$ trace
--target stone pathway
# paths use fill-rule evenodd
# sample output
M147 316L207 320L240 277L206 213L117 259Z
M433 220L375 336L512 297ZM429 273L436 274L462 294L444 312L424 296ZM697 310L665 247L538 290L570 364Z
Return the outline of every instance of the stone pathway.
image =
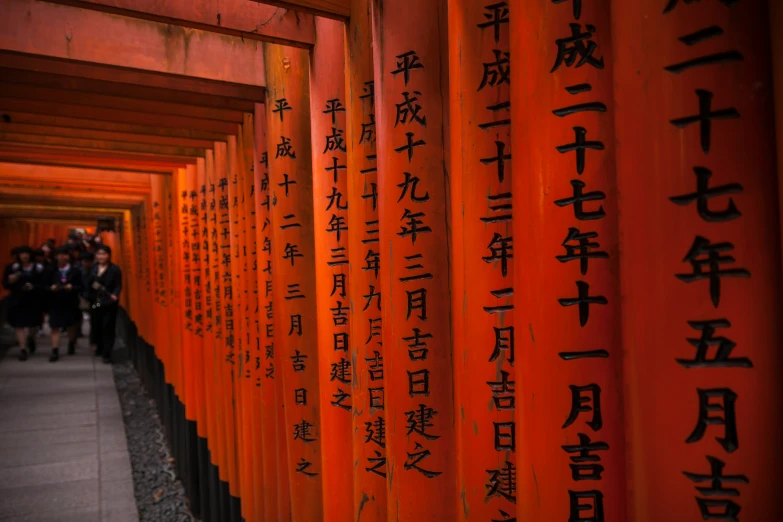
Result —
M76 356L67 356L63 340L60 362L48 363L49 351L48 337L39 337L39 350L23 363L17 360L18 348L12 348L0 363L0 522L136 522L138 518L122 413L110 367L88 354L87 339L80 339Z

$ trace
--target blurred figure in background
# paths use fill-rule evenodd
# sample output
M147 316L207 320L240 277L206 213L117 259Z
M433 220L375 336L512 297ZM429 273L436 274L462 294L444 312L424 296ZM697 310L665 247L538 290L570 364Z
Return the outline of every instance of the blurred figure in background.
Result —
M35 340L29 336L30 330L36 328L42 321L42 305L40 293L43 276L43 266L34 262L32 249L26 246L16 248L16 261L6 266L3 278L3 286L11 292L8 298L8 319L11 326L15 328L17 340L21 349L19 359L24 362L28 357L28 351L35 352Z
M91 332L96 342L96 355L102 355L103 363L112 363L111 357L115 339L116 321L119 298L122 287L122 274L120 268L111 262L111 248L106 245L101 245L96 248L95 257L96 262L93 267L89 279L89 300L94 311L92 317Z
M75 351L76 339L76 327L79 323L81 313L79 309L79 298L82 288L82 275L80 267L71 264L69 250L67 246L56 249L56 267L47 273L44 286L49 290L48 301L49 323L51 334L52 350L49 362L56 362L59 358L60 331L66 330L68 334L68 355L73 355Z
M89 301L90 287L89 279L91 274L95 256L92 252L87 251L80 254L80 260L82 279L82 291L80 297L80 309L82 313L80 316L80 324L77 332L77 336L82 336L82 326L84 313L89 313L91 329L90 327L89 342L90 348L93 353L96 351L97 342L94 335L95 330L92 326L93 322L93 311Z
M43 254L43 260L38 262L44 266L44 270L46 270L54 265L54 246L49 244L47 240L39 249Z

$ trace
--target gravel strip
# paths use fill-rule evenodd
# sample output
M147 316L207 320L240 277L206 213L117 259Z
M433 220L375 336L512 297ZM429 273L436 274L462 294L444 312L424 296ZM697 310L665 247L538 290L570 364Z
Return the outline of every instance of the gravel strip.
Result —
M183 487L180 481L176 478L170 451L154 401L148 395L142 385L138 375L130 362L122 362L113 364L113 374L123 413L127 442L133 473L134 491L139 514L139 520L143 522L187 522L195 520L190 511Z

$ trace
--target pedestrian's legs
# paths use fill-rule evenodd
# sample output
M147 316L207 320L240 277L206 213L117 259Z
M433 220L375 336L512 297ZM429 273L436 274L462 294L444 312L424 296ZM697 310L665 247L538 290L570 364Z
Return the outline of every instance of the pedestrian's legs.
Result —
M94 354L97 356L103 355L103 318L104 312L102 308L97 308L91 314L91 323L90 340L95 346L95 350Z
M98 310L92 310L89 312L90 322L89 342L93 354L97 356L98 355L102 355L98 348L99 342L100 325L99 324L100 320Z
M25 328L21 328L17 327L15 330L16 337L21 351L20 350L19 360L23 361L27 360L28 356L27 343L27 333Z
M80 323L76 323L78 324L71 325L67 328L68 338L68 355L75 355L75 348L77 340L77 330L80 326Z
M38 326L32 327L27 329L26 346L30 353L35 353L37 347L36 344L36 335L38 331Z
M117 305L108 305L102 312L103 316L101 322L102 326L101 337L103 352L103 363L112 363L112 353L115 340L116 323L117 309Z
M59 355L60 333L61 333L60 328L50 326L51 334L52 352L50 358L50 362L55 362L59 359Z

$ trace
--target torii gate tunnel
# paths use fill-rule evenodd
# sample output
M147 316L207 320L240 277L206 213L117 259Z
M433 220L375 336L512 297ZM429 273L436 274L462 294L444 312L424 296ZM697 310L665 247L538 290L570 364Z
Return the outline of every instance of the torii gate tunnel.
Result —
M383 522L694 522L700 520L763 522L779 519L780 474L783 467L783 329L779 156L783 149L783 4L777 0L220 0L5 0L0 10L0 222L6 247L101 215L115 218L118 228L106 235L126 276L127 340L133 362L158 403L194 515L206 521Z

